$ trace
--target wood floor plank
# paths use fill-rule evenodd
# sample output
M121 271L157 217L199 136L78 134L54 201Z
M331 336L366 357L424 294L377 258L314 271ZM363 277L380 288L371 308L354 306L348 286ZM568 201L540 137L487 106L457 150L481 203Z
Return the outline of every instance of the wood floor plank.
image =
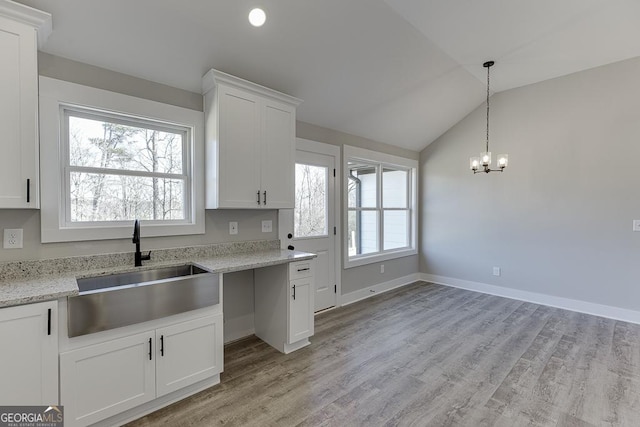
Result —
M559 309L420 282L341 308L316 315L316 331L310 346L288 355L280 354L254 336L225 346L225 370L220 384L133 422L130 426L410 426L556 426L575 427L640 425L640 326Z

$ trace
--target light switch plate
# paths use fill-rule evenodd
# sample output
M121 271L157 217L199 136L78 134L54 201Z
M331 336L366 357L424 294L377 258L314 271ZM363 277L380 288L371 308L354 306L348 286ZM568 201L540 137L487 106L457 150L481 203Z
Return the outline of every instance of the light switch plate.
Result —
M8 249L19 249L23 248L23 229L4 229L3 248Z
M272 220L263 220L262 223L262 232L265 233L272 232Z
M238 233L238 222L232 221L234 222L229 222L229 234L232 235L237 235Z
M499 267L493 267L493 275L496 276L501 276L501 268Z
M633 220L633 228L632 228L634 232L640 232L640 220Z

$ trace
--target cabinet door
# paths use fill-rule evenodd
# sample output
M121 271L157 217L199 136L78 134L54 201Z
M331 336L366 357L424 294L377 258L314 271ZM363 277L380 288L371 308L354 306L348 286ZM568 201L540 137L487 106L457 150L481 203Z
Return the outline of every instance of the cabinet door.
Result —
M4 160L0 172L0 208L35 208L39 207L38 182L37 89L37 60L36 35L35 28L0 17L0 55L2 62L0 69L0 128L2 132L0 140L0 151Z
M302 339L312 336L314 332L313 309L314 305L313 300L313 293L314 287L313 276L303 278L290 281L290 288L288 330L288 343L291 344Z
M197 319L156 330L156 361L156 384L158 397L221 373L223 366L223 327L222 314Z
M61 403L65 408L65 417L69 425L88 425L152 400L155 396L155 368L154 345L155 333L151 331L122 338L60 354Z
M218 182L219 194L218 207L229 208L260 208L257 194L260 190L259 158L260 154L259 138L260 126L260 99L249 93L223 85L219 85L218 90L219 134L218 162L219 168ZM206 185L216 185L209 181Z
M58 353L57 318L57 302L48 302L0 309L0 340L2 347L0 354L0 401L2 405L50 405L58 403L58 369L57 365Z
M295 108L289 105L270 100L265 100L263 111L263 136L261 174L261 185L263 200L263 207L277 209L294 207L294 179L295 157Z

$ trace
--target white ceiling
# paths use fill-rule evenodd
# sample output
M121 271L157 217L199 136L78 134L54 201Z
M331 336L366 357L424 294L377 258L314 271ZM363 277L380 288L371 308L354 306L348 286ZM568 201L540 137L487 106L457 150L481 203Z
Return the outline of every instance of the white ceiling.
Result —
M19 0L25 4L52 13L54 31L43 48L45 52L199 93L202 76L212 67L304 99L298 111L299 120L414 150L421 150L484 101L486 75L481 63L492 58L497 62L492 69L492 90L501 91L640 55L640 0L188 0ZM258 4L267 11L267 23L261 28L252 28L247 21L248 11Z

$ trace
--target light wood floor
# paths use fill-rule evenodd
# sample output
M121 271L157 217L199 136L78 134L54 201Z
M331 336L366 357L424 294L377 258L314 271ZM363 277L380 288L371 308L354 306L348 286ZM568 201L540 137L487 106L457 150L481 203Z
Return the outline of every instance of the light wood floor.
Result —
M256 338L250 338L225 347L225 369L221 384L134 422L132 426L166 425L171 426L385 426L406 425L429 426L640 426L640 326L583 314L436 285L420 282L316 317L316 333L309 347L288 355L282 355Z

